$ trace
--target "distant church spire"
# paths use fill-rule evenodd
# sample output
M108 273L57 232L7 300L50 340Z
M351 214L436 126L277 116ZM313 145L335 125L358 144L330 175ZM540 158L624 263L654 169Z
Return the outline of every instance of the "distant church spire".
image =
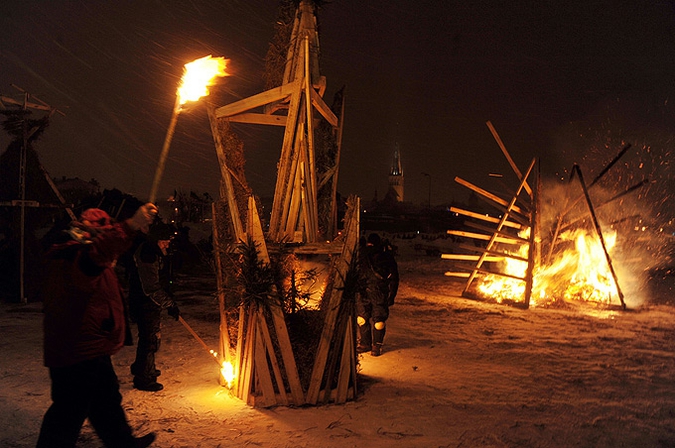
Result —
M395 148L393 160L389 176L389 186L391 192L395 193L397 203L398 202L404 202L404 178L399 149L397 143Z

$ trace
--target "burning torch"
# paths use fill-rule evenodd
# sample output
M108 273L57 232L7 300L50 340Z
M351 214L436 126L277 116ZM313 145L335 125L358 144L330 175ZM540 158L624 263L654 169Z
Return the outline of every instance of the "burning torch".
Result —
M216 78L226 76L225 69L228 61L222 57L214 58L210 55L185 64L184 72L176 94L176 99L172 115L158 163L148 201L154 203L156 199L158 187L162 177L171 141L174 134L178 116L184 104L189 101L196 101L209 94L208 88L214 84ZM218 354L211 350L183 318L179 315L179 321L191 334L214 358L221 368L221 374L228 384L231 385L233 372L228 363L218 361Z
M157 191L162 176L169 148L175 129L178 116L181 111L184 104L189 101L196 101L209 94L208 88L214 84L216 78L226 76L225 68L227 64L227 60L221 57L214 58L210 55L185 64L184 68L184 72L176 94L176 100L168 129L158 163L148 201L154 203L156 199Z

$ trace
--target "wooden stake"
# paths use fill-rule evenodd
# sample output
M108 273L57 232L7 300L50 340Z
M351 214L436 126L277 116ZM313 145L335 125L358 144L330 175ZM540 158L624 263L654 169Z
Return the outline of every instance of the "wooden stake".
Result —
M225 188L226 197L224 198L227 202L230 215L230 220L236 241L241 241L245 239L243 227L239 214L239 210L234 193L233 185L228 166L224 148L213 106L207 103L207 109L212 135L213 137L221 174L221 180Z
M592 203L586 186L584 182L583 175L578 165L575 164L572 169L572 173L576 172L578 176L590 214L592 218L595 229L601 243L607 263L614 281L622 307L625 309L626 305L624 301L624 297L620 287L616 273L613 267L612 261L606 246L605 240Z
M492 134L510 165L517 176L519 181L523 182L523 177L519 169L511 157L493 125L489 120L486 123L490 130ZM532 196L532 190L525 179L524 187L528 195Z

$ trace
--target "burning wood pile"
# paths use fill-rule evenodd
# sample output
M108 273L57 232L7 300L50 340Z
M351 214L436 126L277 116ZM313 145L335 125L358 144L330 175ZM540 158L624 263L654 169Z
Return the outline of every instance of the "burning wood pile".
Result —
M648 182L643 180L620 191L609 194L597 191L599 182L626 153L631 145L626 146L589 182L584 178L582 167L574 165L565 184L557 186L557 191L544 191L538 169L538 161L534 158L523 173L516 166L492 124L488 122L488 126L519 181L517 189L509 195L492 193L458 177L454 181L469 189L498 210L497 216L453 207L451 211L469 218L464 225L472 230L449 230L448 234L473 244L459 243L457 253L441 255L443 259L452 260L456 270L445 272L447 276L467 278L463 296L472 298L489 299L522 307L564 304L579 301L626 308L621 282L613 255L618 251L619 231L630 229L629 220L621 217L601 220L597 211L637 190Z

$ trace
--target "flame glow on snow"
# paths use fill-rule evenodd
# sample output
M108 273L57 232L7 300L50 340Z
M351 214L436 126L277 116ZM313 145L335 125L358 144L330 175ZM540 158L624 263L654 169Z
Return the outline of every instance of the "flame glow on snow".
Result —
M189 101L196 101L200 98L209 94L209 87L214 84L215 78L229 75L225 71L227 64L227 60L221 57L214 58L210 55L185 64L183 76L179 85L177 94L179 99L179 104L182 105Z
M607 304L619 301L617 288L607 262L600 239L584 230L565 231L560 237L566 249L555 255L549 264L538 266L533 273L533 282L531 300L533 306L550 304L556 301L583 301ZM489 274L480 281L478 288L481 294L501 302L507 300L522 301L525 293L525 281ZM504 273L524 278L527 267L527 262L506 258L503 262ZM616 243L617 232L608 232L603 235L609 255ZM526 257L528 248L525 244L517 256ZM520 237L528 237L526 231Z

